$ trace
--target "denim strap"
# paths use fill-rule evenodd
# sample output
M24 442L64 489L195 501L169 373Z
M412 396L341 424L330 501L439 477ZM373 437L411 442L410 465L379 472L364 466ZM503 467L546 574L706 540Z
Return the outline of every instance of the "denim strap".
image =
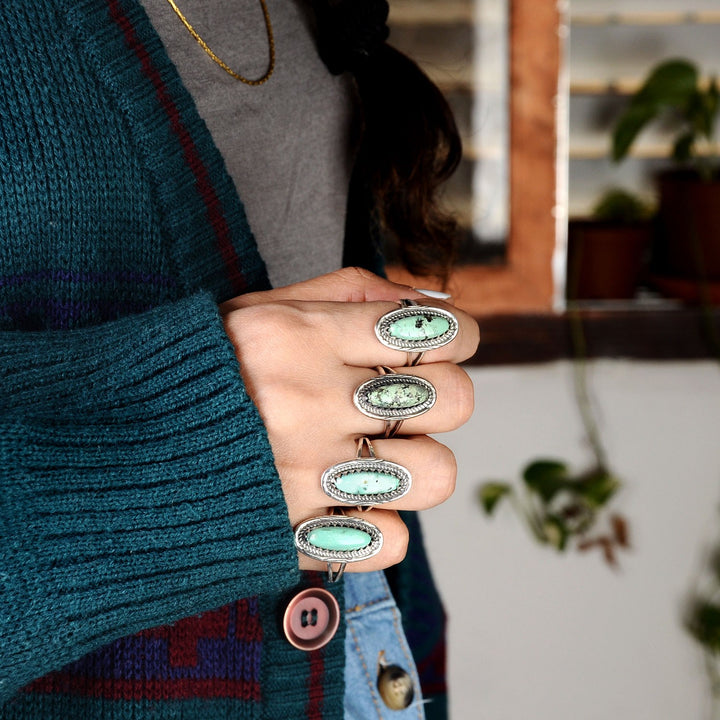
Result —
M417 672L402 626L400 614L382 571L366 573L346 573L345 578L345 615L347 627L345 643L346 656L345 677L345 720L424 720L425 717ZM405 710L392 710L387 707L380 696L377 687L379 660L382 656L386 664L400 666L412 676L415 693L413 704Z

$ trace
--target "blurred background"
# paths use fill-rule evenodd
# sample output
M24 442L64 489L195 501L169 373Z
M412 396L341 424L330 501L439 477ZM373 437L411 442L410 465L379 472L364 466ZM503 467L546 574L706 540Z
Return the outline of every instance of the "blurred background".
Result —
M714 0L479 0L391 0L391 41L417 60L447 94L465 141L464 162L445 195L464 231L463 265L452 288L455 299L478 317L483 337L478 355L467 365L476 387L476 412L468 426L441 438L456 452L460 469L456 494L445 505L422 515L426 541L449 616L449 689L452 720L709 720L719 717L720 585L720 267L720 194L717 87L713 77L720 72L720 2ZM524 73L528 69L552 88L535 115ZM523 171L522 161L549 164L551 175ZM517 133L523 113L533 115L536 131ZM547 46L529 45L534 17ZM549 176L552 186L541 207L534 198ZM542 287L530 300L517 301L525 287ZM522 259L542 246L538 262L529 267ZM680 220L671 215L672 194L679 195ZM498 286L488 301L478 285ZM531 212L538 236L521 219Z

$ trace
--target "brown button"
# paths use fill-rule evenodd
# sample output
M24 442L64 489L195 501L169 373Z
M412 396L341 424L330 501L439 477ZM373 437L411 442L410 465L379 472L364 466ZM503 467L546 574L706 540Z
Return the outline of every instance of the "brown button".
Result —
M378 691L383 701L388 708L392 710L402 710L408 708L413 702L414 694L413 681L409 674L402 668L396 665L385 665L381 664L379 670L377 682Z
M328 591L321 588L308 588L298 593L290 602L285 612L283 620L283 628L286 638L294 647L306 651L316 650L326 645L334 636L338 628L340 619L340 611L338 603L334 596Z

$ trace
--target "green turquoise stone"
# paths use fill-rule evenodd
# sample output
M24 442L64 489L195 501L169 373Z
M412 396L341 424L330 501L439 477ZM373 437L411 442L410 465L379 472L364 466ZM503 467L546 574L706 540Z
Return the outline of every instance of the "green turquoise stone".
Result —
M449 330L450 326L449 320L443 317L418 314L398 319L390 324L388 331L391 336L402 340L411 341L427 340L439 337L444 334Z
M332 551L348 551L359 550L365 547L371 543L371 536L365 531L353 528L343 527L321 527L311 530L308 534L307 539L310 544L321 549Z
M335 482L337 489L345 493L357 495L374 495L391 492L397 489L400 482L398 478L388 473L384 473L367 471L361 471L342 475Z
M420 405L426 402L430 398L430 393L427 387L413 383L397 382L391 384L383 385L372 390L367 394L367 399L370 404L378 408L389 409L409 409Z

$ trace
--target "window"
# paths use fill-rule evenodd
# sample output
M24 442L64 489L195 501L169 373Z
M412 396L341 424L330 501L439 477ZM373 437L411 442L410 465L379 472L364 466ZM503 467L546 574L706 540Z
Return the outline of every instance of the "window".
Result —
M535 0L391 0L391 42L416 59L442 88L456 109L466 149L462 167L450 190L457 214L472 238L462 264L453 277L449 289L459 305L477 314L525 311L551 311L554 300L553 262L557 224L565 220L556 213L556 161L559 63L560 59L559 12L555 2ZM494 213L477 195L483 186L478 166L494 166L498 177L508 176L491 201L505 204ZM496 63L498 77L495 88L477 73L478 57L492 48L483 47L495 33L502 33L508 44L493 41L495 51L486 62ZM503 254L492 262L478 262L478 256L490 255L504 229L506 236ZM501 118L506 109L505 127L497 127L497 119L486 121L487 104L497 103ZM426 285L428 280L415 280L399 269L391 269L390 276L408 283ZM482 130L495 124L495 132L486 143ZM478 102L478 90L489 96ZM482 225L485 218L492 218L490 225Z

